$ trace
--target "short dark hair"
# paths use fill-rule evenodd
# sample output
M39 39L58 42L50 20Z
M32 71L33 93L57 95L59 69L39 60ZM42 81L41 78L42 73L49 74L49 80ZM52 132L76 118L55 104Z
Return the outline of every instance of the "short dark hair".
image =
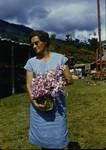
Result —
M32 37L37 36L39 37L40 41L48 43L47 44L48 47L50 45L50 41L49 34L46 32L42 30L37 30L33 31L30 35L30 41Z

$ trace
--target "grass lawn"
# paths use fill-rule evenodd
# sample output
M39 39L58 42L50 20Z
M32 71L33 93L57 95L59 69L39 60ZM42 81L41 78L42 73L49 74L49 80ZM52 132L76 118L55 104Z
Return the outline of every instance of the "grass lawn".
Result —
M100 81L102 82L99 81L95 84L89 84L84 80L76 80L72 86L67 87L68 94L67 101L67 120L69 132L69 135L72 142L76 142L80 145L81 149L101 149L106 148L106 82ZM30 145L28 142L29 117L29 100L26 93L23 93L8 97L1 99L0 100L0 149L12 149L23 150L40 149L36 146Z

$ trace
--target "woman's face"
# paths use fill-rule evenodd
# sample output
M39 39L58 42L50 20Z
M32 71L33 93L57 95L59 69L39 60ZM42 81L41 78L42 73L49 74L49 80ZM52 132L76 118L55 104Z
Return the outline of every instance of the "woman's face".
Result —
M39 37L37 36L35 36L31 38L31 43L35 52L38 54L40 54L41 52L41 54L47 49L46 44L45 42L40 41Z

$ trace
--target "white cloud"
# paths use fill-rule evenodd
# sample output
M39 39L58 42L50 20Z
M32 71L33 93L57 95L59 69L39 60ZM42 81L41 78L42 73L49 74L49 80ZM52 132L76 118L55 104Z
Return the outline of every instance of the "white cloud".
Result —
M1 0L0 3L0 18L6 20L17 23L25 25L33 28L34 29L42 29L51 32L57 33L59 37L66 33L79 34L83 33L82 35L86 33L88 36L90 32L94 33L97 28L97 0L90 1L90 0L41 0ZM101 9L101 20L102 24L104 20L104 10L103 12L104 5L103 0L101 0ZM104 37L104 30L103 33L103 39Z

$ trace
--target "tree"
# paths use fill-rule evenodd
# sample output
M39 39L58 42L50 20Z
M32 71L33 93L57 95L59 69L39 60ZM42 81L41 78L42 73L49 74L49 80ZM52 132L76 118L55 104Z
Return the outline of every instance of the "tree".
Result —
M66 36L65 40L68 42L70 42L72 39L70 34L66 34Z
M89 45L89 49L94 50L92 51L96 51L96 50L98 47L98 42L96 38L91 38L93 39L88 39Z
M52 52L55 48L56 42L56 34L54 32L52 35L51 33L50 40L51 38L51 43L50 48Z

